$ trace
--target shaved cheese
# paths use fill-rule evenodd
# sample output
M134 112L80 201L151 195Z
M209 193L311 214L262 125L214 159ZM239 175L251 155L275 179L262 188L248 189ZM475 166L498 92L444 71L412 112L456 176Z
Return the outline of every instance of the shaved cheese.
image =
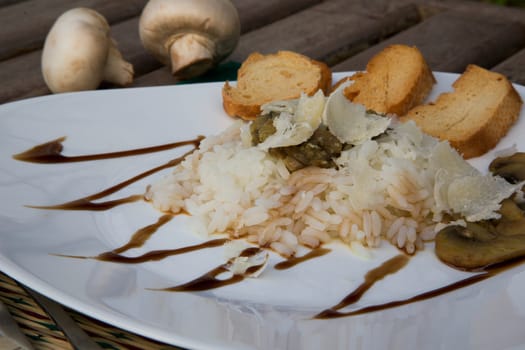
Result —
M326 99L321 89L315 94L311 97L309 97L304 94L300 98L298 103L297 108L295 115L295 123L308 123L314 132L318 128L322 121L322 116L325 106L325 101Z
M467 176L479 174L479 171L466 161L464 159L447 141L443 141L436 144L430 155L429 164L431 170L436 172L444 168L451 176Z
M490 219L496 219L501 216L497 211L500 207L500 202L511 195L524 184L512 185L502 178L489 175L477 175L473 176L466 176L457 178L448 185L448 200L451 210L456 213L461 213L469 221L474 221Z
M343 93L345 87L350 84L341 84L328 98L323 114L323 121L327 126L331 133L338 138L340 142L355 145L362 143L382 133L387 129L391 122L390 118L371 113L367 113L366 109L363 105L351 103Z
M261 115L265 115L269 114L273 112L279 113L284 112L290 114L294 114L297 108L298 103L299 99L292 99L290 100L279 100L266 103L261 106Z
M274 118L273 124L276 130L275 133L266 138L266 140L258 145L259 148L264 149L293 146L300 144L308 140L319 126L322 120L322 115L325 104L325 97L320 89L316 94L310 97L304 94L299 99L296 106L292 104L278 104L265 106L263 110L268 111L272 110L281 112L278 116Z
M524 184L511 184L502 178L489 174L485 175L481 173L461 157L461 155L446 142L440 142L435 147L430 157L430 169L435 172L434 196L436 203L434 210L439 216L441 212L460 214L468 221L472 222L490 219L496 219L500 217L498 211L502 200L509 197L521 188Z

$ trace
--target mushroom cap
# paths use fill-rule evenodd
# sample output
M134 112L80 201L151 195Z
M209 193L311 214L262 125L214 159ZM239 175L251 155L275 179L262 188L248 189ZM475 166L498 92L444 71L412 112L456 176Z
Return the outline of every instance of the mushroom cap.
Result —
M236 9L229 0L150 0L145 7L141 15L139 25L139 34L144 47L150 52L161 62L166 65L170 65L170 47L177 38L187 34L199 35L212 45L210 49L214 62L218 62L231 53L237 44L240 34L240 20Z
M109 26L104 17L95 11L87 8L75 8L64 13L56 20L46 38L43 49L41 66L44 80L52 92L79 91L97 88L102 79L110 45Z

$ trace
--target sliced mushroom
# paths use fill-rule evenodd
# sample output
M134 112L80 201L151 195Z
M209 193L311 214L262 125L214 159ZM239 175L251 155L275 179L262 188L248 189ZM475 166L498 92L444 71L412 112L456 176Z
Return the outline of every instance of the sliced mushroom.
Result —
M525 180L525 153L519 152L510 156L504 157L499 157L492 161L489 167L489 169L494 175L498 175L504 178L509 182L515 184Z
M502 235L516 235L525 234L525 214L519 204L514 200L510 198L502 201L499 213L501 214L501 218L495 222L497 232Z
M153 54L160 62L171 67L172 72L176 77L188 78L197 76L207 71L229 55L237 45L240 34L240 23L237 11L230 1L226 0L150 0L145 7L140 17L139 30L140 37L145 48Z
M54 93L96 89L103 80L120 85L129 85L133 79L133 66L124 60L110 34L110 28L105 18L96 11L85 8L75 8L65 12L56 20L46 38L43 49L41 66L44 79L50 90Z
M488 229L479 225L474 229L469 225L466 227L454 225L445 228L436 235L435 244L436 255L444 262L457 268L468 270L478 270L525 255L525 234L509 235L495 234Z

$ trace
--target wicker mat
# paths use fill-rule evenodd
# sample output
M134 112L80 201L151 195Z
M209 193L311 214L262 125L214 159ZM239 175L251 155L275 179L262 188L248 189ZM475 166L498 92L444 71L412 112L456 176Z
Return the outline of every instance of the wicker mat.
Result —
M15 319L36 350L74 350L62 331L47 314L25 290L15 280L0 272L0 300L4 302ZM181 348L175 347L157 342L114 327L76 312L70 309L64 308L70 315L87 334L104 349L125 350L182 350Z

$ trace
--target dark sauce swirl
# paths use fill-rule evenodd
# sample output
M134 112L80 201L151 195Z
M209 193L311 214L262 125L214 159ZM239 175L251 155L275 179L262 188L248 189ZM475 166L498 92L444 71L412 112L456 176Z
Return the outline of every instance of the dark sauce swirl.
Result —
M178 157L158 166L143 172L117 184L94 194L71 201L55 205L44 206L28 205L27 207L38 209L57 210L79 210L102 211L114 208L116 206L141 200L143 199L143 195L134 195L119 199L101 202L92 202L94 201L108 196L140 180L160 171L177 165L184 160L184 158L193 152L195 150L191 150L179 157Z
M136 149L113 152L73 156L66 156L62 154L63 148L63 143L67 137L63 137L44 143L40 144L20 153L13 155L13 158L20 161L35 163L50 164L78 162L118 158L133 156L163 151L172 149L188 145L198 146L200 142L204 137L199 135L197 138L190 140L164 144L160 145Z
M317 248L310 251L302 256L294 256L278 263L274 265L274 268L278 270L283 270L291 268L299 264L308 260L328 254L332 250L325 248Z

